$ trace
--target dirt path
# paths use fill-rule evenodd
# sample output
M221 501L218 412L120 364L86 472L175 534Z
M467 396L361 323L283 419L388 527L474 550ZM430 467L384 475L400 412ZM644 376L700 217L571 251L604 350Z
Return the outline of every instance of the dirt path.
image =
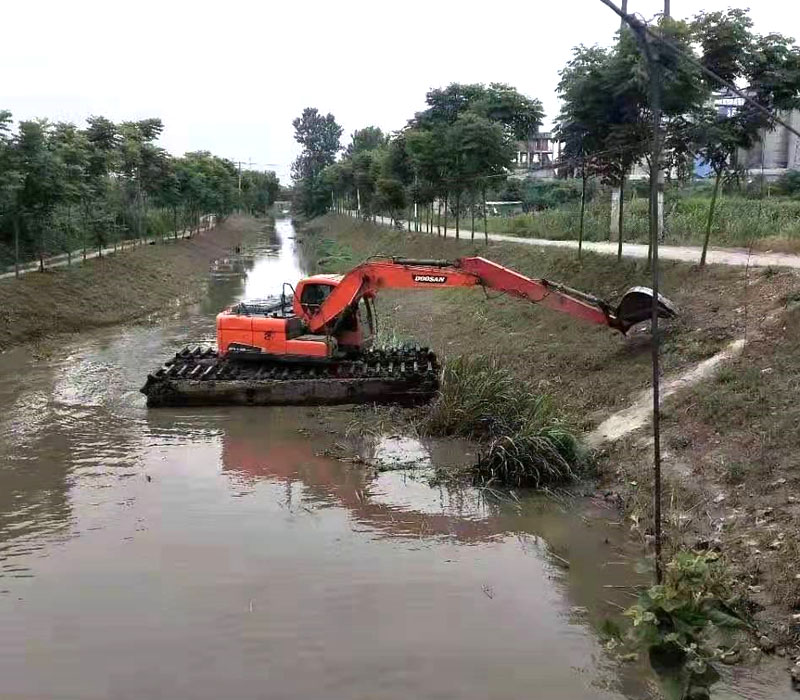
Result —
M586 442L591 448L596 448L607 442L613 442L639 429L651 420L653 405L653 393L652 388L641 392L628 407L612 414L595 429L586 435ZM662 401L675 393L690 387L713 375L723 363L739 355L745 346L745 339L737 339L729 344L724 350L705 360L690 369L663 380L660 388Z
M750 252L746 249L710 248L707 254L707 263L714 264L736 266L767 267L780 267L800 269L800 255L783 253L757 252ZM578 242L574 240L559 240L524 237L500 234L489 234L489 239L498 242L508 242L525 245L574 249L578 249ZM659 258L694 263L698 263L701 255L701 248L697 246L685 246L663 245L659 247ZM618 246L617 242L584 241L582 249L604 255L616 255ZM648 246L644 244L623 243L623 256L631 258L648 258ZM461 237L466 243L470 241L471 234L468 229L461 229ZM378 222L384 225L390 225L390 220L385 217L378 217ZM448 227L447 235L454 238L456 230ZM476 239L483 239L483 234L476 233ZM407 223L401 220L401 224L407 228Z

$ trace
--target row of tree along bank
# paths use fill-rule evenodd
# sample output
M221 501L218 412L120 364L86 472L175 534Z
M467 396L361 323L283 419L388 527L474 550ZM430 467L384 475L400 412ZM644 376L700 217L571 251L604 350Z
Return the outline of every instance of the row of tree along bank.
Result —
M294 164L297 209L310 216L329 210L355 209L367 218L376 214L413 219L418 230L449 221L459 230L463 216L486 218L486 196L500 197L513 162L516 141L535 135L544 117L541 102L501 83L487 85L455 84L428 92L426 109L414 115L403 129L389 136L373 125L356 131L340 156L342 130L333 116L309 107L293 124L303 152ZM686 22L661 17L657 28L670 47L659 52L663 82L663 118L661 124L665 145L663 161L655 165L669 180L684 184L693 179L697 160L704 162L715 175L704 220L692 224L703 228L706 247L712 231L718 194L727 180L737 174L737 152L758 143L770 129L778 128L769 111L800 108L800 49L781 34L756 35L746 10L730 10L700 14ZM621 30L612 48L578 46L562 71L558 91L563 106L556 120L556 135L563 146L563 157L553 168L563 177L577 178L580 204L574 214L576 236L583 237L585 208L592 181L621 190L617 214L621 241L625 235L625 189L632 169L651 170L648 158L652 120L648 65L631 30ZM764 111L740 99L722 109L718 105L722 81L742 85ZM720 78L710 79L704 68Z
M20 121L15 131L10 111L0 111L0 266L82 249L99 249L123 240L174 234L181 230L199 228L203 215L213 214L219 222L236 209L251 212L266 212L278 196L279 181L273 172L241 171L231 161L202 150L175 158L156 143L164 128L160 118L116 123L97 115L88 118L84 129L70 123L52 123L45 119Z
M162 246L140 245L125 252L88 260L85 264L52 268L49 274L27 274L17 279L7 278L0 281L0 352L29 341L38 341L60 333L85 332L90 329L148 318L174 307L176 300L196 302L208 289L209 261L226 256L245 241L260 234L268 220L233 214L213 230L213 234L203 234Z
M494 83L488 86L452 84L446 88L431 90L426 97L427 109L415 115L406 128L389 137L375 126L356 131L340 159L336 161L342 131L332 115L323 116L310 107L294 122L296 138L304 149L294 165L298 208L310 216L329 210L353 209L369 216L384 214L396 219L408 211L419 228L435 219L444 225L450 215L458 230L468 205L473 217L479 211L484 214L487 191L505 178L514 153L514 140L526 138L541 125L544 113L540 101L523 95L509 85Z

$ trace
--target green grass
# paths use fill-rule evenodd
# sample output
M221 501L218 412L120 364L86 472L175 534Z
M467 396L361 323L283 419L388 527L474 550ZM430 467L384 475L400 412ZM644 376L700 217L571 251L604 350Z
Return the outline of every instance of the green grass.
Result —
M479 483L540 487L575 480L584 462L582 450L576 437L554 411L547 396L535 394L496 361L479 356L474 358L458 357L445 363L438 398L421 426L426 433L438 435L460 436L476 440L486 446L474 470L474 477Z
M762 201L738 196L720 196L712 230L712 245L747 246L753 240L770 238L795 242L800 246L800 200L784 197L774 197ZM572 202L559 207L508 218L493 217L487 221L490 232L554 239L576 239L579 231L579 204ZM710 201L708 197L700 195L682 196L668 195L665 207L665 242L673 244L701 244L704 235ZM589 203L586 210L584 240L608 240L611 212L607 193ZM648 234L648 202L646 198L638 197L626 202L624 221L625 240L646 242Z

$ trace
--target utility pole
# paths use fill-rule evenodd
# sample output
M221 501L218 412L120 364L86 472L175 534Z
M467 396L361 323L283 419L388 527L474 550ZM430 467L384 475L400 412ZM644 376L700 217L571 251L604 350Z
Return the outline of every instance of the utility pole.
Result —
M626 15L628 11L628 0L621 0L621 12ZM626 26L625 20L621 17L620 24L620 31L624 30ZM669 0L665 0L666 3Z
M653 502L653 520L656 582L660 584L663 576L662 559L662 498L660 429L660 352L659 309L659 268L658 264L659 228L658 214L659 176L661 168L662 70L659 54L663 49L659 42L661 36L654 33L642 22L626 14L610 0L600 0L623 19L636 35L647 61L650 75L650 97L652 117L652 139L651 154L649 227L651 254L652 289L651 344L653 401L652 407L653 427L653 483L654 487Z
M664 17L670 18L671 17L671 13L670 8L671 0L664 0L664 13L663 11Z
M653 403L654 473L654 525L655 547L655 568L657 584L662 582L662 518L660 426L660 367L659 294L659 280L658 253L660 226L660 214L664 211L658 206L663 200L662 169L660 164L661 156L661 113L662 72L658 53L660 48L643 32L642 39L649 48L648 59L650 66L651 108L653 116L653 126L650 183L650 234L652 253L652 282L653 298L651 328Z

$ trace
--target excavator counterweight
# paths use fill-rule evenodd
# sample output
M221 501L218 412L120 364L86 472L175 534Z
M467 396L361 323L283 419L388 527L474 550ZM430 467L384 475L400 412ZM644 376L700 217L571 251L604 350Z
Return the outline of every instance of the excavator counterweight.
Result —
M648 287L635 287L628 291L615 308L600 298L545 279L534 279L481 257L466 257L451 261L395 257L370 259L343 275L316 275L299 281L291 298L282 297L264 301L237 303L217 315L217 349L184 349L148 378L143 390L149 405L300 404L418 401L430 400L438 388L439 368L435 354L426 348L412 347L380 349L373 348L377 331L373 300L382 289L443 289L459 287L479 287L508 294L591 323L605 325L624 334L635 325L652 317L653 293ZM670 319L678 313L671 301L659 295L658 316Z

